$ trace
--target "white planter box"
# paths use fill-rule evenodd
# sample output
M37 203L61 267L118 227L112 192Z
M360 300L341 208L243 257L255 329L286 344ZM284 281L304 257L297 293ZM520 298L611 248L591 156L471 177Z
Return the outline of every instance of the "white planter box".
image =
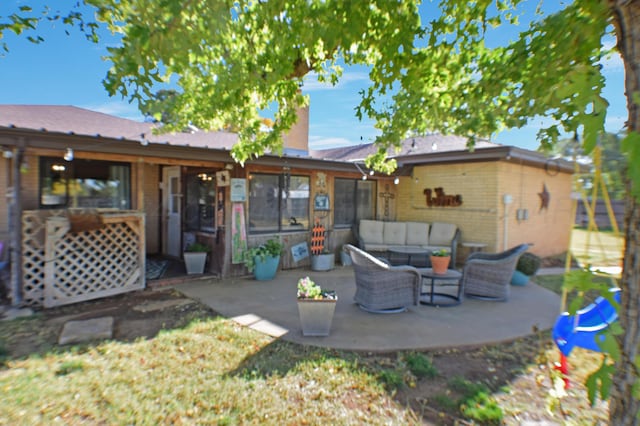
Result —
M203 274L206 262L207 256L207 252L184 252L183 255L186 270L188 275L197 274Z
M337 298L334 300L318 300L304 299L298 300L298 307L303 336L328 336L329 334L337 300Z

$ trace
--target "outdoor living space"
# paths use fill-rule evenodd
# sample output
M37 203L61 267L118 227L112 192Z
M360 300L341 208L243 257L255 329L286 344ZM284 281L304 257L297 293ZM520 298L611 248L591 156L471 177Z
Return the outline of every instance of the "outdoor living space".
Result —
M466 299L456 307L411 306L407 312L390 315L366 313L353 304L354 274L351 266L339 266L328 272L314 272L306 269L279 271L274 281L259 282L250 278L207 279L177 285L172 288L162 287L51 309L30 318L7 322L0 328L0 342L6 346L6 376L0 372L0 383L22 400L20 416L38 415L43 420L72 415L80 409L85 420L120 422L178 417L215 423L222 419L234 419L233 423L248 422L247 413L269 416L268 424L298 423L323 424L383 423L388 424L453 424L469 417L458 410L462 387L487 389L491 404L497 404L505 424L557 422L563 418L558 410L547 411L545 402L552 387L550 366L558 358L547 331L559 313L562 267L543 271L524 287L514 288L507 303ZM329 337L302 337L296 309L296 280L307 275L324 287L337 289L339 299ZM580 425L605 420L608 410L604 402L589 406L584 385L584 376L598 367L600 354L577 350L569 359L572 384L562 408ZM55 342L65 321L94 319L107 316L114 317L113 336L107 341L95 340L82 344L56 346ZM7 401L0 403L0 411L14 420L18 414ZM55 384L62 380L74 387L73 401L68 399L66 390ZM553 293L535 283L547 278L557 284ZM111 412L102 409L101 394L110 395ZM13 339L19 339L20 355L13 355ZM44 408L40 402L45 388L50 404ZM29 338L30 330L37 330L38 339ZM160 405L144 403L150 398L159 401ZM136 410L125 415L134 403ZM557 275L539 276L546 271Z
M479 345L514 339L532 334L534 329L546 330L551 328L560 311L560 296L533 283L512 289L511 296L507 302L494 302L467 298L460 306L443 308L419 305L409 307L406 312L393 314L374 314L361 310L353 301L356 286L353 268L345 265L328 272L316 272L308 270L279 271L276 279L269 281L257 281L251 278L235 278L217 281L200 281L182 284L178 288L182 293L207 305L221 314L251 328L285 340L303 344L339 349L369 351L416 350ZM303 337L301 330L296 303L296 286L299 279L307 275L324 288L337 291L338 299L329 337Z

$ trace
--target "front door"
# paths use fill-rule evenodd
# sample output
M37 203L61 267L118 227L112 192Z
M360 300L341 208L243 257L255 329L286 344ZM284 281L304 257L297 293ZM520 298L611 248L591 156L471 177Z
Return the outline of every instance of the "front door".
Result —
M164 226L163 253L168 256L181 257L181 215L182 197L180 173L180 167L167 167L163 169L163 222Z

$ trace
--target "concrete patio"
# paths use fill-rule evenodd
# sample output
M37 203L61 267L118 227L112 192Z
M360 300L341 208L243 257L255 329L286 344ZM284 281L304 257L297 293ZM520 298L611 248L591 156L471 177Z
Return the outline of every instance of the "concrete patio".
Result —
M222 315L254 329L285 340L301 344L349 350L380 352L402 350L418 350L479 345L500 342L532 334L534 327L544 330L551 328L560 312L560 296L531 282L522 287L512 286L511 297L507 302L494 302L465 298L461 305L452 307L412 306L407 312L396 314L374 314L365 312L352 302L355 289L354 271L350 266L339 266L330 272L318 272L302 269L279 271L274 281L258 281L248 278L198 280L176 286L179 291L206 304ZM302 335L296 303L296 290L298 278L308 276L324 288L337 290L338 299L329 337L306 337Z

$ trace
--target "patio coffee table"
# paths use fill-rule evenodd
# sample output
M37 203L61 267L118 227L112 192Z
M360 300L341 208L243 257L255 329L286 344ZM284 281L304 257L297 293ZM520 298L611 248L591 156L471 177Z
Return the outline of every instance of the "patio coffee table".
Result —
M431 279L430 292L421 292L420 297L420 303L424 305L438 306L455 306L461 303L462 299L462 292L461 283L462 274L455 270L449 269L443 274L438 274L434 273L432 268L417 268L423 279ZM441 285L457 286L457 294L453 294L436 292L434 288L436 280L446 282Z
M417 256L421 256L425 258L425 264L430 266L429 257L431 252L429 250L417 247L392 246L387 249L389 261L392 264L394 264L392 255L401 255L404 259L405 255L407 259L406 263L402 264L412 265L412 257Z

